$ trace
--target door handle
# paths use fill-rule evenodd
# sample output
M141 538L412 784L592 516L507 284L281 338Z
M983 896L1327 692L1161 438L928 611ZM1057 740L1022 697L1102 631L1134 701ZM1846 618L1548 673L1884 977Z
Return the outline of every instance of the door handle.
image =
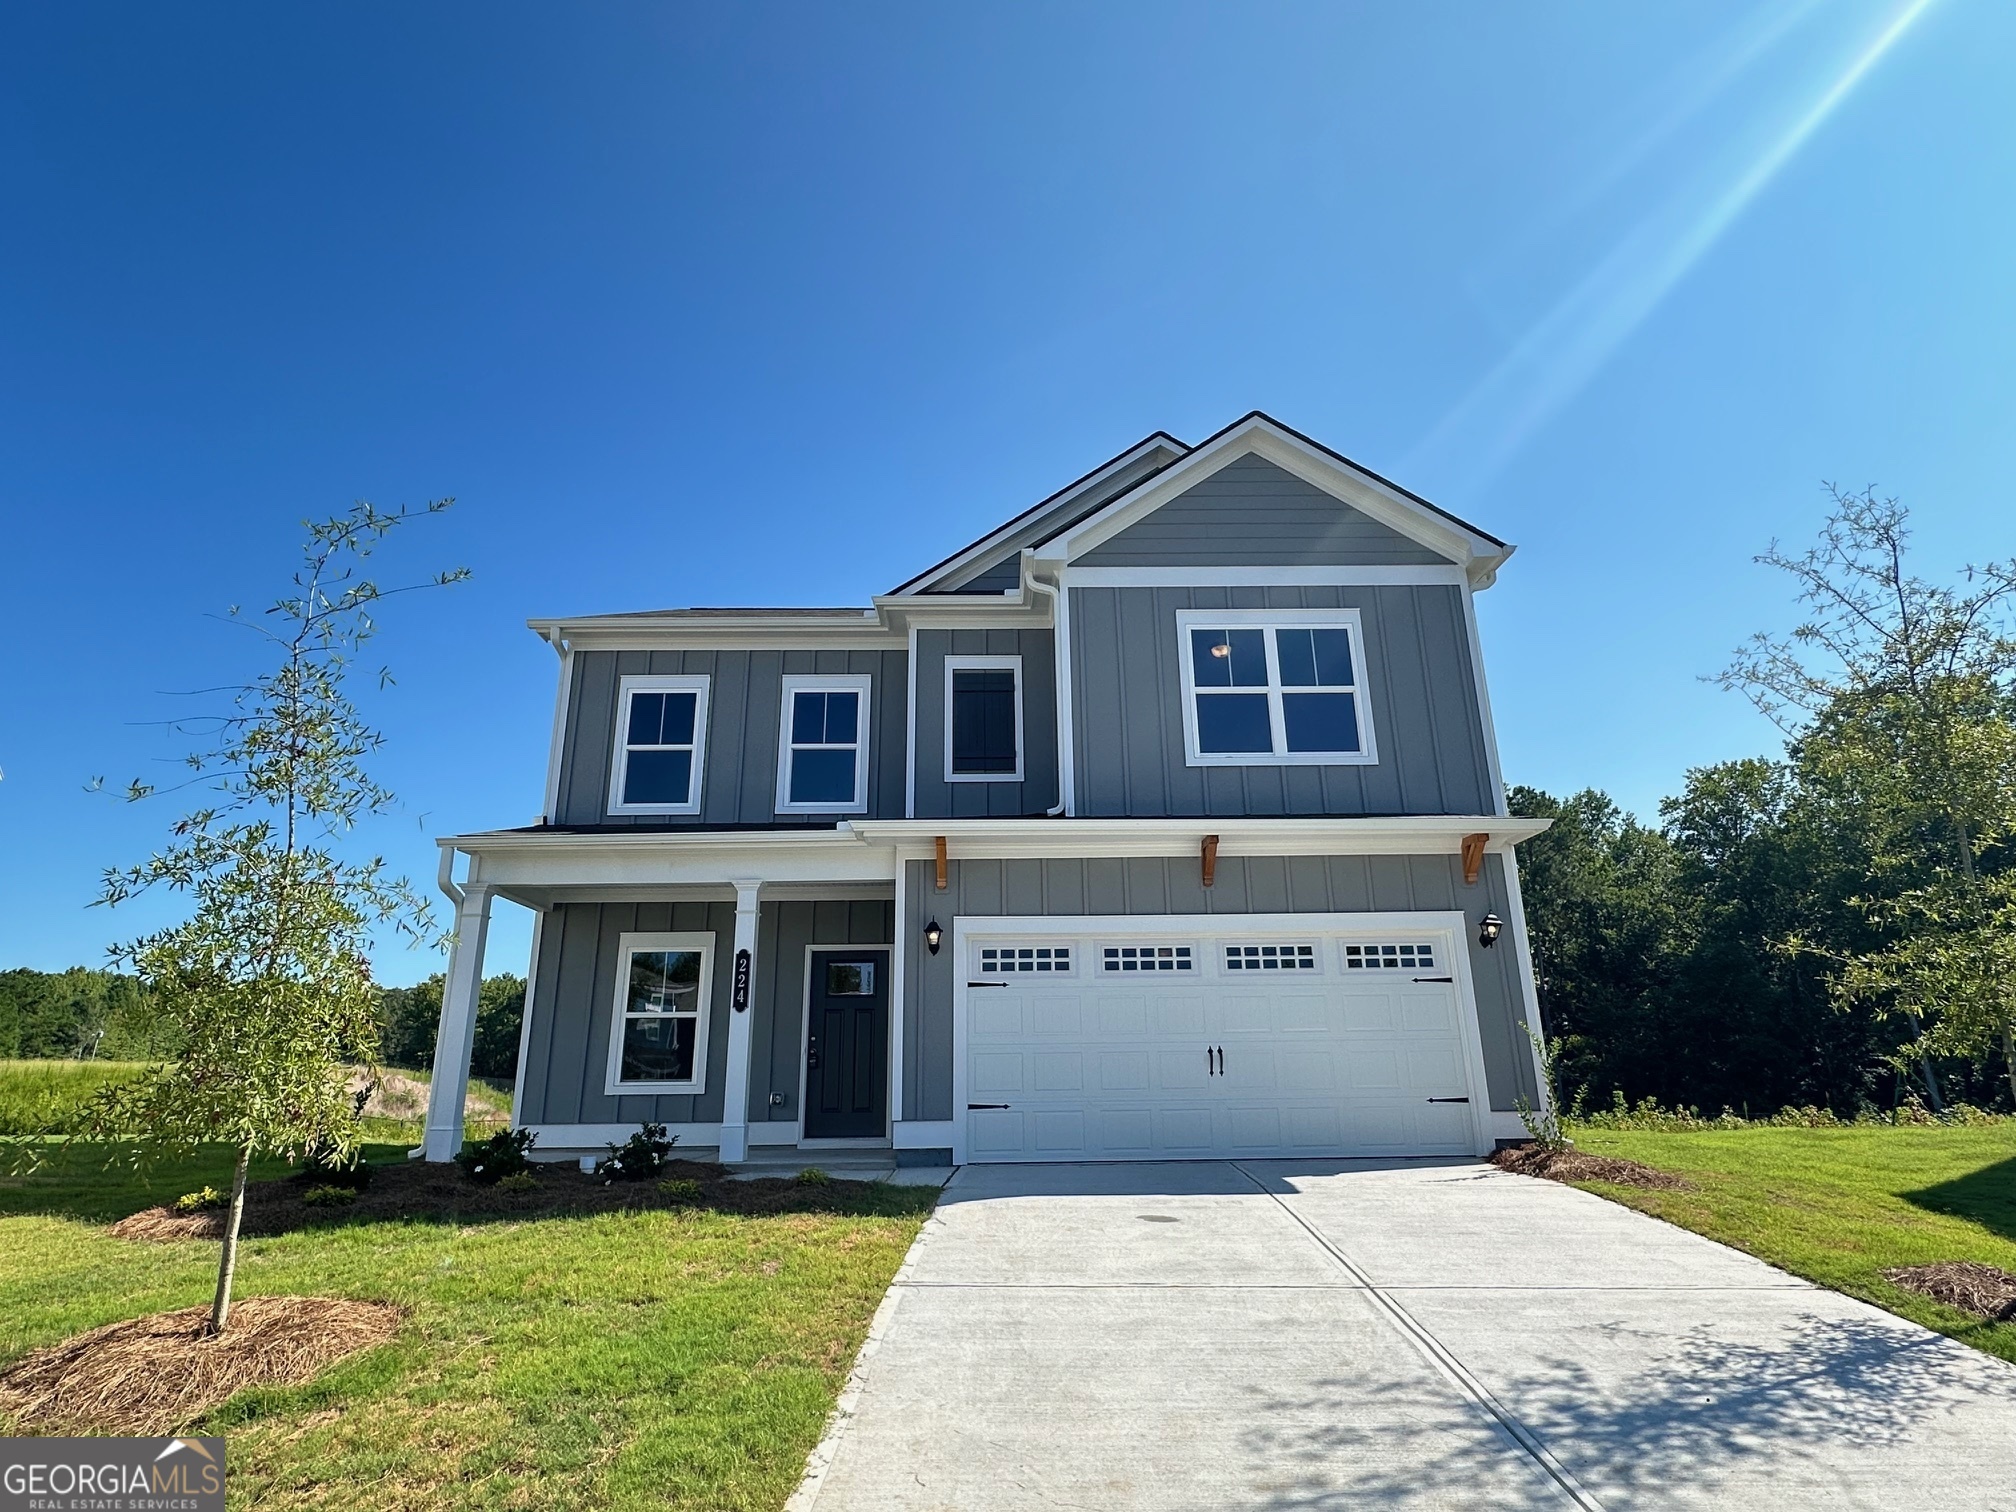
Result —
M1223 1053L1222 1046L1216 1047L1217 1067L1217 1074L1222 1077L1224 1073L1223 1064Z
M1431 1097L1424 1100L1429 1103L1467 1104L1471 1098L1465 1097Z
M970 1103L966 1105L968 1110L1008 1110L1012 1105L1006 1104L984 1103Z
M1410 980L1415 983L1453 983L1453 976L1439 976L1437 977L1417 977Z

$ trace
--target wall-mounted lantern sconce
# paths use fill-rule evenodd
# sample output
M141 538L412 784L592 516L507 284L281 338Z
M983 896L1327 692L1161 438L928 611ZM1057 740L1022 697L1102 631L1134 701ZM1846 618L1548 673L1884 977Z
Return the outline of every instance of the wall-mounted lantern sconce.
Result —
M943 930L934 917L925 927L923 934L929 953L935 955L939 952L943 936Z
M1498 939L1503 929L1503 921L1494 913L1487 913L1480 922L1478 940L1481 947L1487 949L1492 947Z

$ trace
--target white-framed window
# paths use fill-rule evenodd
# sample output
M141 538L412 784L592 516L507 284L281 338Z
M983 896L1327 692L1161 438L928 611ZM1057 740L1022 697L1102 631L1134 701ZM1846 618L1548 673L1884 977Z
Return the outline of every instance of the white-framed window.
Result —
M1346 944L1343 954L1345 968L1354 970L1371 969L1434 969L1436 964L1433 946L1428 943L1397 943Z
M1357 609L1328 610L1196 610L1177 613L1187 764L1192 765L1345 765L1377 762L1366 678L1362 623Z
M945 689L944 773L946 782L1019 782L1023 780L1022 657L1015 655L947 656L944 665Z
M864 675L788 675L783 678L776 812L858 813L867 810L871 677Z
M615 996L605 1090L611 1094L652 1093L698 1094L704 1090L715 937L710 933L623 933L619 940Z
M613 814L695 814L700 812L709 685L707 676L632 675L620 679L608 811Z
M1070 974L1073 964L1073 947L1067 944L1045 944L1041 945L989 945L977 947L976 956L976 973L983 976L1035 974Z
M1319 969L1315 943L1296 942L1290 943L1228 944L1224 945L1224 963L1227 971L1313 971Z
M1194 970L1193 948L1189 945L1127 944L1103 946L1101 952L1101 968L1106 973L1161 972L1190 972Z

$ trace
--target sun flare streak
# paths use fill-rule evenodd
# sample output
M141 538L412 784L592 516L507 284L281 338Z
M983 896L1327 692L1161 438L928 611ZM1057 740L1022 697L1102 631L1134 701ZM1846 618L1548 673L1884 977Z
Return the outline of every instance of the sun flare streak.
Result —
M1935 0L1906 0L1850 59L1839 73L1731 179L1701 202L1682 194L1632 228L1573 289L1536 322L1415 448L1410 466L1432 456L1474 488L1489 479L1541 426L1573 399L1720 238Z

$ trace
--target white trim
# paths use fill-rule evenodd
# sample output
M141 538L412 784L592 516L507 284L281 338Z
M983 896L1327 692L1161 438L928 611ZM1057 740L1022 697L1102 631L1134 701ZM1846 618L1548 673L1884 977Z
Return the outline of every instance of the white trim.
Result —
M799 1143L830 1147L858 1142L854 1137L809 1139L804 1132L809 1111L806 1099L809 1082L810 991L812 979L812 957L818 951L880 951L891 960L886 976L889 986L885 1011L890 1015L892 1043L895 1008L894 946L886 944L857 945L856 944L806 944L801 979L801 997L799 1057L800 1075L797 1116ZM887 1144L894 1117L893 1081L885 1087L885 1118L883 1135L868 1138L869 1144Z
M906 673L907 677L905 782L905 818L916 816L918 651L919 627L913 622L907 629Z
M531 945L521 1011L521 1025L513 1090L512 1112L509 1127L518 1127L518 1110L524 1106L524 1082L528 1061L535 1000L535 991L543 937L543 926L548 910L542 907L533 910Z
M962 570L1000 544L1003 538L1019 530L1038 526L1044 517L1062 512L1066 506L1153 451L1161 448L1182 453L1184 444L1158 431L1101 467L996 528L944 562L905 582L889 597L924 596L934 587L958 576Z
M1241 421L1036 549L1041 561L1069 562L1096 548L1241 456L1254 454L1463 567L1472 580L1486 585L1511 550L1400 491L1396 487L1298 436L1258 413Z
M1321 610L1181 610L1176 617L1186 764L1193 767L1311 766L1376 765L1378 757L1367 672L1367 656L1361 611L1354 609ZM1354 683L1352 689L1361 749L1355 753L1290 751L1287 747L1282 682L1273 630L1292 628L1346 628L1350 633ZM1267 687L1232 690L1266 694L1274 750L1266 753L1202 753L1197 724L1197 700L1200 694L1195 684L1191 631L1202 628L1243 628L1263 631L1268 675ZM1201 696L1217 696L1207 690Z
M872 724L872 674L794 674L781 677L780 713L775 813L853 814L866 812ZM852 801L841 805L825 802L793 803L789 798L792 756L792 707L795 694L814 691L837 692L851 691L859 694L855 744L855 783ZM844 749L840 745L812 746L805 749Z
M707 675L672 675L639 674L620 677L616 702L610 773L606 812L619 815L689 815L701 812L711 677ZM696 694L687 801L676 803L626 803L620 800L631 749L627 742L630 702L638 693L689 692ZM681 745L633 748L638 749L686 749Z
M1544 1041L1547 1032L1538 1000L1537 981L1530 944L1530 938L1517 865L1516 856L1507 853L1503 860L1507 896L1511 914L1510 931L1516 955L1528 1015L1526 1021L1533 1033ZM1537 1048L1528 1039L1527 1052L1532 1062L1535 1084L1539 1091L1538 1102L1544 1105L1547 1099L1546 1085Z
M1468 943L1469 920L1462 911L1408 911L1275 914L1020 916L955 916L950 930L956 961L964 961L971 937L1067 933L1087 940L1101 933L1224 937L1272 934L1296 938L1378 934L1392 932L1435 936L1448 957L1457 992L1459 1029L1470 1088L1469 1115L1474 1153L1489 1154L1495 1142L1489 1106L1490 1094ZM969 986L965 972L955 972L953 1010L953 1164L967 1162L967 1038Z
M619 936L604 1092L611 1096L648 1095L700 1095L705 1093L709 1023L713 1015L713 975L717 942L715 934L711 932L625 932ZM680 951L693 950L701 953L698 989L693 1076L689 1080L624 1081L620 1077L630 955L640 951Z
M549 755L544 817L549 824L558 821L561 773L565 752L566 721L571 707L574 664L573 647L558 636L551 640L560 662L556 688L555 710Z
M892 1135L892 1145L895 1149L938 1148L952 1148L955 1143L955 1132L960 1120L931 1121L917 1120L895 1123Z
M899 863L896 868L890 972L890 1003L888 1095L889 1118L892 1130L901 1119L903 1111L903 1073L905 1041L904 1021L908 950L906 946L907 866Z
M1488 771L1495 800L1495 812L1509 815L1509 804L1503 778L1497 735L1483 659L1474 592L1466 586L1463 596L1465 622L1477 701L1486 751Z
M573 1158L574 1153L585 1150L600 1150L611 1144L620 1146L639 1129L638 1122L626 1123L553 1123L521 1125L535 1133L536 1141L529 1157L535 1161ZM675 1151L682 1154L693 1147L718 1148L720 1133L719 1123L673 1123L667 1125L667 1132L676 1139Z
M1025 763L1023 658L1019 655L947 655L943 662L943 780L948 783L1019 783L1024 781ZM1011 773L955 773L953 769L953 739L954 733L953 700L955 672L1009 670L1013 675L1015 761Z
M1067 585L1082 588L1109 587L1440 586L1468 586L1468 580L1463 568L1452 565L1370 565L1221 567L1129 567L1069 566L1059 574Z

